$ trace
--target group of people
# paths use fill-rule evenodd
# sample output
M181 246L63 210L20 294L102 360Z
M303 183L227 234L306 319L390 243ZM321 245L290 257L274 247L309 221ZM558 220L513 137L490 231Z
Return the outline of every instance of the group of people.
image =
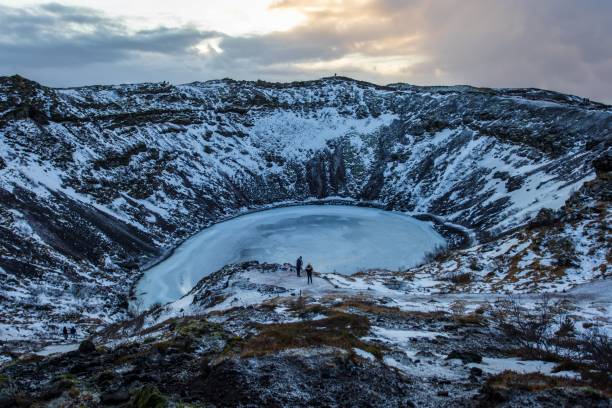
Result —
M75 327L71 327L69 330L66 326L64 326L62 332L65 339L67 340L69 332L72 337L76 337L76 329Z
M305 271L307 275L307 284L312 284L312 277L314 270L311 264L312 263L308 263L305 269ZM297 276L301 278L301 272L303 264L302 256L299 256L296 262L296 266Z

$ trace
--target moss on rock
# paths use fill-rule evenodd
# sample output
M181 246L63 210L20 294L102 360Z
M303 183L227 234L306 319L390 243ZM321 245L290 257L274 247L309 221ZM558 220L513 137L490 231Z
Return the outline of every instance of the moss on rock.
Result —
M152 385L144 385L136 394L132 403L132 407L137 408L164 408L167 406L167 402L166 398L162 395L156 387Z

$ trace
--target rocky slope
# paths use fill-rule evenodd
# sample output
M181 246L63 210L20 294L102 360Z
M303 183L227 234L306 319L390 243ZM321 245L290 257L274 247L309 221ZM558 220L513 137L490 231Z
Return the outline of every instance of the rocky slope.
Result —
M0 339L14 352L22 341L57 341L65 324L76 326L78 339L127 316L130 289L146 265L201 228L244 211L311 200L336 199L425 215L469 230L480 245L452 253L396 277L379 270L380 279L409 291L421 279L434 279L439 293L450 291L467 292L561 290L589 280L610 277L610 142L612 134L612 108L583 99L535 89L489 89L466 87L416 87L403 84L379 86L340 77L285 84L223 80L173 86L165 83L53 89L17 76L0 78Z
M203 279L187 298L109 327L82 343L67 348L49 347L39 355L28 355L0 369L0 406L37 406L208 407L245 406L303 407L322 406L438 407L547 406L606 407L610 404L609 374L588 357L580 364L566 357L575 353L576 344L583 344L579 326L587 322L576 310L609 319L609 312L600 310L604 303L610 311L609 284L597 299L584 300L569 293L554 297L553 331L557 331L557 319L576 319L575 333L553 334L554 347L547 352L523 349L520 340L501 331L498 312L508 309L508 300L495 295L466 297L408 295L390 279L381 279L375 274L352 277L333 275L317 275L312 286L296 276L293 267L252 262L229 266ZM522 303L528 308L537 308L542 299L533 294Z

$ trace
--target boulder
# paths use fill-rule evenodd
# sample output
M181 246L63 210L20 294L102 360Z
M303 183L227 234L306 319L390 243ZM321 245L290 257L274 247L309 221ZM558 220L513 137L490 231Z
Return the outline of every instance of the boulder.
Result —
M470 376L474 377L478 377L482 376L483 372L483 370L477 367L471 367L470 372Z
M554 210L547 208L541 208L534 219L529 222L528 227L531 229L538 228L548 226L555 224L558 220L557 216Z
M55 380L44 389L41 393L41 398L44 400L51 400L57 398L63 394L63 392L73 387L73 382L68 379L59 378Z
M79 352L85 354L89 354L95 352L96 350L94 343L90 340L85 340L79 344Z
M599 179L606 180L612 180L612 155L604 155L591 162L595 170L596 174Z
M105 393L100 396L100 402L104 405L118 405L128 401L130 398L129 394L126 390L122 389L113 392L109 392Z

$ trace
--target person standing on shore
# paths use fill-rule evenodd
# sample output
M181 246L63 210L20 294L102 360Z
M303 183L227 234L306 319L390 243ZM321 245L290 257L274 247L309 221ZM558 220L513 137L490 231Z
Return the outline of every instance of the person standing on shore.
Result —
M297 276L300 277L301 277L301 271L303 263L302 258L302 256L299 256L296 262L296 266Z
M309 262L305 270L307 274L307 284L312 284L313 267L312 266Z

